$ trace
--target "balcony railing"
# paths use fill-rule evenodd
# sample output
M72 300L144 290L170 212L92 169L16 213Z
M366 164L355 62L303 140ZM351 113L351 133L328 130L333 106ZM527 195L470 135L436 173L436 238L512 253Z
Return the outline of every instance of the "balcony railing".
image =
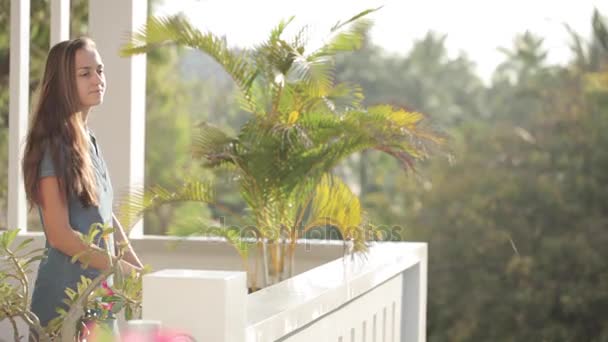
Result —
M156 236L147 236L133 241L134 246L144 261L157 271L146 276L144 280L143 305L143 319L161 321L163 326L189 333L198 341L369 341L424 341L426 328L427 246L423 243L375 243L366 256L342 257L344 248L336 241L309 241L298 245L296 252L296 276L248 295L245 273L241 269L242 262L233 247L218 239L196 238L180 239ZM12 340L12 329L7 322L0 322L0 340ZM33 248L44 246L44 236L39 233L27 233L18 239L35 238ZM25 325L20 323L21 333L25 335Z

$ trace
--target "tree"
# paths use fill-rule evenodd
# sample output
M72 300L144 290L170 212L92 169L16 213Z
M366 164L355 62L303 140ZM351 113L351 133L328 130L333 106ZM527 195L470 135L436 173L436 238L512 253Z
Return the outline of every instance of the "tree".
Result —
M479 341L484 340L526 341L535 340L604 341L608 336L608 317L602 308L608 301L605 289L608 284L604 261L608 256L605 246L608 242L606 209L608 179L601 170L607 167L608 157L605 147L608 141L603 133L607 126L606 69L590 74L581 72L580 63L559 67L538 63L542 58L521 59L521 56L543 56L522 51L509 55L521 64L509 59L505 65L515 66L516 76L507 88L503 82L496 82L488 94L493 97L505 96L508 101L489 102L494 113L506 113L460 127L452 146L456 157L451 166L434 163L429 171L432 186L424 190L402 183L408 194L408 204L401 216L406 223L405 238L429 241L429 340ZM529 34L524 36L529 44L517 44L513 51L523 48L542 52L542 46ZM521 98L521 93L534 93L535 97ZM605 49L599 60L606 61L607 54Z

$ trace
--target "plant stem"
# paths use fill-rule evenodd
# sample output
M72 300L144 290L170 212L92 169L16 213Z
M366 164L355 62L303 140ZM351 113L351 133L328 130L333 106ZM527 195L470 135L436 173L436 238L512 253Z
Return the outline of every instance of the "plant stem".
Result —
M268 286L269 282L269 275L268 258L266 248L267 250L267 245L266 241L263 237L262 240L261 245L262 253L262 257L263 261L262 265L263 271L263 279L264 283L263 284L264 287Z
M13 263L17 271L19 277L19 281L22 285L24 296L23 307L23 311L27 311L29 306L29 289L27 276L13 252L7 248L6 251L10 259Z
M258 266L258 262L256 261L254 261L254 268L252 277L252 292L258 291L257 290L257 282Z
M28 311L26 312L22 312L19 316L27 323L29 327L35 331L38 336L38 342L45 342L50 341L49 337L43 329L40 324L38 317L34 314Z
M60 337L62 342L73 342L76 335L76 323L78 319L80 319L82 312L83 312L89 296L101 283L105 279L115 271L112 267L99 275L93 280L74 304L70 308L62 324Z
M15 342L19 342L20 340L20 338L17 325L15 320L14 320L13 316L9 314L9 313L6 309L4 310L3 310L6 316L9 320L13 328L14 338Z

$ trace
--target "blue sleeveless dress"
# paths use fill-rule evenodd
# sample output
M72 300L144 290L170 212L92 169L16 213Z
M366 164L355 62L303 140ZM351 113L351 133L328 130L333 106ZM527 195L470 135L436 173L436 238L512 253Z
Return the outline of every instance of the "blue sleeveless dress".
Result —
M50 320L60 315L55 311L59 308L68 309L63 300L66 296L64 290L68 287L75 289L82 276L93 279L99 274L98 270L91 268L83 269L79 261L72 263L69 256L50 246L46 240L46 247L48 251L48 257L42 260L39 266L31 303L31 309L38 317L42 325L46 326ZM72 228L84 234L88 234L89 230L93 224L98 223L112 225L112 214L113 192L108 171L99 146L93 133L89 130L89 151L97 182L97 194L100 206L85 208L76 196L70 195L68 199L69 222ZM40 166L39 178L57 175L48 148L43 156ZM114 254L114 244L111 236L108 245ZM98 245L105 250L103 239L99 239ZM39 207L40 220L44 227L44 221Z

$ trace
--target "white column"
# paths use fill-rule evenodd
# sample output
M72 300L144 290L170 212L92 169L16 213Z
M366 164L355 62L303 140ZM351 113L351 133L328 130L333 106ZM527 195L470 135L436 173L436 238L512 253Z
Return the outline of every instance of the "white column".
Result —
M143 187L144 179L145 109L146 81L146 55L141 55L125 58L119 57L119 51L131 33L141 28L147 20L147 0L90 0L89 5L89 34L96 44L105 66L107 86L104 103L91 113L90 124L100 142L111 177L116 201L135 187ZM140 221L131 232L131 237L143 236L143 225Z
M51 47L60 42L66 40L70 39L70 0L51 0L51 14L50 37L50 45Z
M28 124L29 74L30 26L30 0L10 1L11 10L10 23L10 67L9 86L10 90L9 105L9 128L8 197L8 228L19 228L27 231L27 217L26 198L24 189L21 163Z
M190 334L197 341L245 342L247 298L246 272L185 270L165 270L145 275L143 279L143 302L142 319L147 320L161 321L162 327Z
M404 281L403 282L403 295L401 319L401 341L422 342L426 342L427 284L427 274L428 250L426 246L419 251L420 262L403 272Z

